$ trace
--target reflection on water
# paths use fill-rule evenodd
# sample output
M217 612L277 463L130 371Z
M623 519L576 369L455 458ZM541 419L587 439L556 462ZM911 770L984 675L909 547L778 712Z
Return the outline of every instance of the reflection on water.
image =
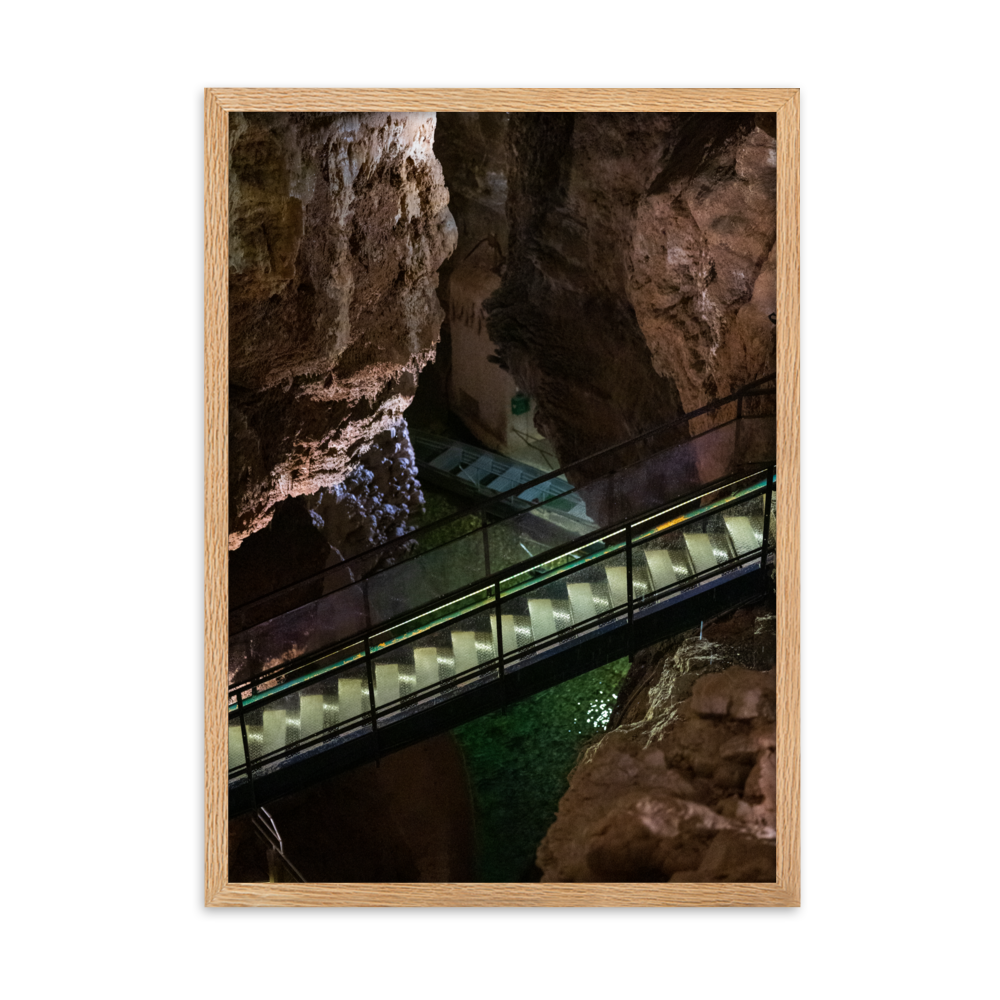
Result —
M624 658L508 707L506 715L496 712L453 730L465 756L476 811L478 879L487 882L514 882L537 879L534 863L536 849L555 817L559 800L567 787L567 779L581 748L588 740L604 731L629 664Z

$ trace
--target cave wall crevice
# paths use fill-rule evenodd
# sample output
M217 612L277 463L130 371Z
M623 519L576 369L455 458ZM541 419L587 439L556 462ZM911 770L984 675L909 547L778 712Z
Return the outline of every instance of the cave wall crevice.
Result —
M537 402L536 426L554 444L561 463L571 463L699 407L774 369L775 291L776 146L771 121L751 114L585 113L573 114L511 113L506 135L508 248L499 289L485 302L489 331L501 363Z

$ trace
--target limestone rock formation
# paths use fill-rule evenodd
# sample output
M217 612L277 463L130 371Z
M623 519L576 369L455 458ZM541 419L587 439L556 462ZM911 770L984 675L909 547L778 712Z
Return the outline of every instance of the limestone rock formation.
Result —
M484 241L493 246L502 257L507 253L508 234L506 211L507 187L507 131L510 114L503 112L443 112L438 114L434 150L442 166L450 196L450 208L458 228L458 242L455 253L441 268L442 281L438 291L447 295L447 273L467 258L470 252Z
M438 268L455 247L456 235L440 165L433 153L435 115L418 113L341 114L235 113L230 118L230 549L268 524L282 499L341 489L378 435L406 436L402 415L415 390L417 373L433 356L443 314L436 292Z
M554 444L562 463L571 462L704 404L774 369L775 223L775 146L773 116L745 114L578 113L510 115L507 157L509 249L501 286L487 303L489 330L503 363L537 402L536 425Z
M286 498L274 507L274 516L264 528L249 537L229 557L229 598L231 610L329 569L408 532L411 513L423 503L413 450L403 422L375 436L366 451L356 459L342 482L312 494ZM367 559L355 560L337 577L336 573L296 588L289 607L306 602L391 562L408 543L404 541ZM270 613L278 613L285 605L275 602Z
M768 608L742 610L706 627L703 639L695 632L640 653L622 691L610 731L587 749L572 774L556 819L536 853L543 881L773 881L775 877L776 795L775 673L773 665L774 619Z

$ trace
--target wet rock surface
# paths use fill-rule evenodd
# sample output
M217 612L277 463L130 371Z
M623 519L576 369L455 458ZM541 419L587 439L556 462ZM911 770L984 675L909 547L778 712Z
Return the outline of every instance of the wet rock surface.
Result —
M740 610L706 626L701 639L697 631L640 652L622 688L609 732L585 750L572 774L555 821L538 849L537 860L544 881L665 881L692 882L775 881L776 793L775 674L773 662L774 607L759 606Z

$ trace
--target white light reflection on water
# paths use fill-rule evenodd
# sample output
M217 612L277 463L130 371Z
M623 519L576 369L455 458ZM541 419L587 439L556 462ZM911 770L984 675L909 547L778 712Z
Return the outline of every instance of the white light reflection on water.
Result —
M605 731L628 667L627 659L618 660L508 706L506 714L497 711L453 730L464 754L476 811L477 837L477 880L507 882L523 880L534 864L536 850L554 818L578 754L587 742Z

